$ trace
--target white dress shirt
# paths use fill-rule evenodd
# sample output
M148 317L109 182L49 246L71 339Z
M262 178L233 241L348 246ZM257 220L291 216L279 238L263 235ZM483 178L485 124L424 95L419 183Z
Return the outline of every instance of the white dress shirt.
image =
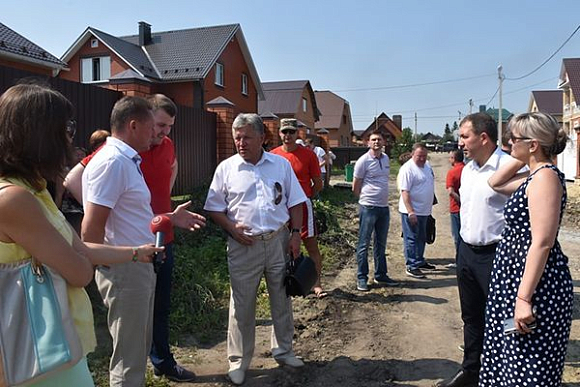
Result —
M87 165L82 176L83 203L85 210L88 201L111 209L105 228L105 243L111 245L133 246L149 243L154 243L155 238L149 227L151 221L154 216L151 207L151 201L150 192L145 182L139 166L141 159L137 152L123 141L113 137L108 137L105 145L91 160Z
M205 211L224 212L231 221L242 224L249 227L248 235L256 235L277 230L287 223L290 217L288 209L307 200L290 164L285 158L264 151L261 158L255 165L247 162L238 154L234 155L220 163L216 169L209 190L204 207Z
M509 197L496 192L489 187L488 180L499 167L513 158L498 147L481 168L473 159L463 169L461 177L461 186L459 190L461 203L460 214L461 227L460 234L463 241L472 245L482 246L491 244L499 241L505 224L503 213L504 205Z

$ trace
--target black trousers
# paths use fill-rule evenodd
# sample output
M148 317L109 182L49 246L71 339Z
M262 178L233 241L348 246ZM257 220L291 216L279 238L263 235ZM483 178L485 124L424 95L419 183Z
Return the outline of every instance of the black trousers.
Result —
M485 323L485 310L494 256L497 243L482 247L469 245L461 240L457 256L457 277L462 318L464 325L464 356L462 364L462 368L467 371L478 373L481 366L481 357L483 346Z

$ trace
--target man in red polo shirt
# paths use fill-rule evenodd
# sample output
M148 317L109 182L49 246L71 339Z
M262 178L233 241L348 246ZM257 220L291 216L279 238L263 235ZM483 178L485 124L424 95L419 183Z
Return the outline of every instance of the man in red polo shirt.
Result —
M271 153L277 154L285 158L289 161L296 176L302 188L308 199L303 205L303 224L301 232L302 240L310 257L315 261L318 277L313 289L317 297L321 298L327 295L322 288L320 279L321 275L322 259L318 246L316 235L314 212L311 199L323 188L323 184L318 159L315 153L307 147L296 144L297 136L297 119L282 119L279 133L283 143L282 145L272 150Z
M465 165L463 161L464 159L463 150L458 149L449 153L449 160L452 167L448 172L446 178L446 188L449 194L450 206L450 212L451 230L454 241L456 254L460 239L460 203L459 190L461 183L461 175L463 168ZM454 262L447 266L451 268L456 266Z

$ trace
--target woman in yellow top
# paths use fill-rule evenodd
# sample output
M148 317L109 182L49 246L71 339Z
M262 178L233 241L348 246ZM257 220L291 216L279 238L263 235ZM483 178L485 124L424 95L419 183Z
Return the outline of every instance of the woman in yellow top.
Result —
M7 90L0 99L0 263L6 263L22 261L34 256L38 261L56 270L68 283L69 305L85 354L93 351L96 344L94 331L92 310L89 299L83 288L92 280L94 265L108 265L124 262L150 262L152 253L163 250L150 245L135 247L115 247L82 242L72 230L52 200L46 189L46 179L54 179L68 164L71 154L68 130L73 123L71 119L73 108L70 102L58 92L39 85L17 85ZM41 381L33 386L94 386L85 357L76 366Z

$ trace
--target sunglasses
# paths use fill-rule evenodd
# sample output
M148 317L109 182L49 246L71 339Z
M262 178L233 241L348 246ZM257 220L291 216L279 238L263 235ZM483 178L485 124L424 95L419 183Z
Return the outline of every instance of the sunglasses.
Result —
M281 131L283 134L295 134L296 132L296 130L293 130L290 129Z
M278 182L276 182L274 186L275 190L275 199L274 201L275 205L279 205L281 203L282 199L282 187L280 183Z
M510 141L513 143L515 143L519 141L528 141L532 140L532 138L526 137L520 137L511 135L510 137Z
M68 120L66 123L66 130L67 134L70 138L74 138L77 128L77 124L75 120Z

